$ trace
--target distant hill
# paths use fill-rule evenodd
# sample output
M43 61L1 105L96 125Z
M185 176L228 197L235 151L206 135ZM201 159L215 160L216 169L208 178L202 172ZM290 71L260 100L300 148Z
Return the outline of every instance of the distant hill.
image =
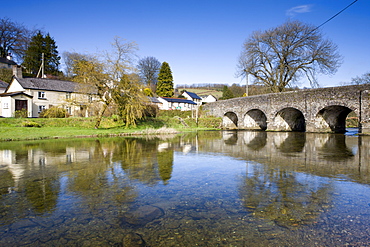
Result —
M218 99L221 97L222 97L222 91L214 89L198 88L188 88L182 89L184 88L178 88L178 90L179 94L182 90L186 90L186 91L195 93L199 96L205 96L212 95Z

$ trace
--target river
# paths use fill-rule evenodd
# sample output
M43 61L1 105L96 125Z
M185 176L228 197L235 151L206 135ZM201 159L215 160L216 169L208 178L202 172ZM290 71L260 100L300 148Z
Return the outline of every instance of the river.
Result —
M64 140L52 140L0 143L0 246L324 246L370 246L370 136L284 132L223 131L202 131L177 135L117 138L95 138Z

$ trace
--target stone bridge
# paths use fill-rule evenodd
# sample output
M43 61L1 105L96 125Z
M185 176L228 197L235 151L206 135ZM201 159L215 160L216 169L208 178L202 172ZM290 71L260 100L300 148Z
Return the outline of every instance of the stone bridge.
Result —
M370 84L336 87L311 89L287 92L244 97L218 101L204 105L203 109L207 111L207 114L223 118L223 128L228 129L271 130L272 131L296 131L319 132L331 132L344 133L346 128L346 119L348 114L353 111L357 115L359 122L359 131L370 133Z

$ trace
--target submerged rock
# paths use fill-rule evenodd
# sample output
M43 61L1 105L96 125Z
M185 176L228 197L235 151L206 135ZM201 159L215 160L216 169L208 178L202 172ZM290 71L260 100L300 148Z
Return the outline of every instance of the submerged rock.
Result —
M128 224L132 226L143 226L152 221L164 215L164 213L162 209L158 207L147 205L138 208L134 210L128 212L122 217L122 221L121 222L123 225Z
M145 241L143 240L142 236L136 233L131 232L126 235L123 240L123 246L126 247L145 247L146 245Z

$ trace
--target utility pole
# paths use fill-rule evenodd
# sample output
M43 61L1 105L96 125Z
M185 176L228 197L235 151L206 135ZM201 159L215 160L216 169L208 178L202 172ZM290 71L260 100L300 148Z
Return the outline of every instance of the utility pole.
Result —
M42 53L42 60L41 65L39 69L38 73L36 77L38 78L40 74L41 71L41 77L39 78L43 78L45 77L44 70L44 53Z
M248 84L248 75L247 71L245 71L246 73L246 96L250 96L249 95L248 89L249 91Z

